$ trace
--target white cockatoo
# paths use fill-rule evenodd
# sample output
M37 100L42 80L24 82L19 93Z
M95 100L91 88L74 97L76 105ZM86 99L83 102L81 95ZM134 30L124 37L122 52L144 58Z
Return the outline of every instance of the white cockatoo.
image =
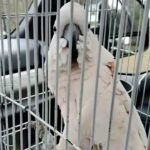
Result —
M58 104L61 110L65 125L63 133L64 137L66 133L66 121L67 117L66 113L67 109L68 70L69 50L68 42L70 37L72 40L72 57L71 72L70 79L71 77L70 92L70 96L69 103L70 101L69 123L68 132L69 130L68 138L71 142L77 145L78 143L78 116L79 112L80 82L82 61L82 57L84 49L84 39L85 11L83 7L74 1L73 24L72 37L71 38L70 32L71 3L69 2L64 5L60 10L60 15L59 36L58 34L57 23L57 17L54 26L54 34L50 44L48 55L48 85L51 91L56 95L56 73L58 73L56 70L57 59L59 58L58 97ZM101 53L98 91L97 96L96 115L95 119L94 142L91 148L97 150L99 149L106 150L109 127L110 110L111 106L113 83L113 79L114 65L115 61L111 53L110 53L102 46L100 49ZM90 149L90 142L92 132L93 108L95 90L95 86L97 65L97 59L99 48L98 49L99 42L96 35L93 34L89 28L87 34L87 39L85 48L85 57L84 80L83 94L81 123L80 143L79 147L84 150ZM110 150L124 150L127 130L131 101L130 98L121 83L117 80L117 86L115 94L115 100L113 112L112 124L111 129L110 146ZM128 148L130 150L146 150L147 141L147 137L143 126L139 116L135 108L134 108L131 128L130 137ZM65 150L66 142L62 137L57 146L57 150ZM57 57L57 42L59 42L58 58ZM69 150L74 149L73 147L69 146ZM59 37L59 41L57 41L57 36Z

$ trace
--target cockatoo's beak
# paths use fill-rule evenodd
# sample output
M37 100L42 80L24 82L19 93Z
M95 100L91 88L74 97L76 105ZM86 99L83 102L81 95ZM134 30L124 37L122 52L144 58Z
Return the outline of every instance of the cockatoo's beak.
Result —
M77 42L79 39L79 35L80 35L82 34L80 29L77 25L73 24L72 26L69 24L65 26L64 31L62 37L66 39L67 41L67 47L71 46L72 52L72 63L73 63L77 62L78 52L76 47L77 43ZM72 34L71 32L72 30Z

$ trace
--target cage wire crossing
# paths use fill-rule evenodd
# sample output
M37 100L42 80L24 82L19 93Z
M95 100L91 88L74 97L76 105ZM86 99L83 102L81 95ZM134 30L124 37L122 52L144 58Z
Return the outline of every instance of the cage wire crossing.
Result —
M149 36L149 16L150 0L116 0L78 0L74 1L64 0L0 0L0 150L30 150L74 149L79 150L83 149L98 150L150 150L150 136L149 132L150 122L150 59Z

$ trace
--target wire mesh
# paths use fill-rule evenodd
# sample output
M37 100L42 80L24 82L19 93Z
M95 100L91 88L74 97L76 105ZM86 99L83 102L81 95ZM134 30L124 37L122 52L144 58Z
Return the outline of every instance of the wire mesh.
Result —
M71 102L72 95L72 82L71 78L72 72L72 52L73 42L72 37L69 42L69 58L67 68L67 87L65 96L66 102L66 119L62 116L59 104L59 89L61 69L60 66L60 49L61 20L66 18L60 18L60 8L70 0L58 1L60 0L0 0L0 112L0 149L5 150L27 150L31 149L36 150L57 149L58 144L61 139L65 140L65 149L71 149L70 146L78 150L82 149L81 145L82 139L81 139L83 115L82 116L83 105L86 70L86 52L88 34L87 33L90 29L98 39L98 44L97 64L94 75L95 77L94 92L91 97L93 101L91 104L92 110L91 130L89 150L93 146L95 139L95 125L97 113L97 104L100 100L98 98L98 94L101 84L99 80L99 76L101 69L101 53L102 45L115 57L115 66L111 98L111 102L109 110L109 124L106 143L107 150L111 150L111 139L113 115L116 98L117 82L120 80L131 99L131 103L128 122L126 122L127 126L124 149L125 150L129 149L129 142L131 138L130 134L133 117L133 112L134 106L136 107L148 137L147 150L149 150L149 146L150 136L149 132L150 124L150 96L149 91L150 85L150 62L149 33L149 16L150 0L143 1L139 0L134 0L132 3L128 0L75 0L85 8L85 13L83 48L79 87L77 87L79 92L78 112L75 119L77 125L76 134L77 132L75 143L70 139L70 133L72 129L69 125L72 125L70 117L73 106ZM48 84L48 71L50 67L48 54L50 44L54 35L53 26L57 17L56 60L55 82L56 88L55 94L50 90ZM74 16L74 0L71 0L71 5L69 22L70 26L70 38L73 34Z

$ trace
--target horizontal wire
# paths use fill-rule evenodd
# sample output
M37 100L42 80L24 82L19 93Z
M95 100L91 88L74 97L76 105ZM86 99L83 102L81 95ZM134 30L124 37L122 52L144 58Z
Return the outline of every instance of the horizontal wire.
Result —
M42 123L44 123L42 124L48 127L48 128L61 137L74 147L76 150L81 150L79 147L74 144L62 134L57 130L55 129L57 128L55 128L46 122L41 118L35 114L35 113L30 110L29 109L29 108L22 105L17 102L4 94L0 92L0 95L14 104L19 107L31 114L31 115L35 117L35 119L36 119Z
M38 14L34 13L28 13L28 17L34 17L39 16L39 17L47 15L50 16L56 16L57 12L49 12L48 14L44 13L36 13ZM19 13L17 16L20 17L25 17L26 15L26 13ZM1 16L3 18L7 18L8 16L8 14L6 13L2 13ZM16 17L16 15L15 13L11 13L9 16L9 18L11 18L14 17L12 18Z
M11 98L2 93L0 93L0 95L9 101L8 104L9 104L13 103L19 107L24 110L25 109L27 111L38 120L41 122L53 131L64 139L68 142L72 144L70 145L73 145L71 142L58 131L46 122L39 117L27 107L22 105L22 104L19 103L20 100L27 100L29 97L30 96L26 97L20 99L14 100ZM28 16L31 17L36 17L36 16L40 17L44 17L46 15L50 16L54 16L57 15L57 12L51 12L47 14L45 13L35 13L37 14L32 13L28 13ZM6 13L2 13L1 16L2 14L1 18L8 19L8 14ZM148 117L150 117L150 115L138 110L139 113L144 115ZM15 13L13 15L13 13L9 15L9 18L15 18L17 17ZM18 17L23 17L27 14L25 13L20 13L19 12ZM46 92L45 92L38 93L39 96L45 94L46 94ZM20 125L15 126L16 128L23 125L27 123L30 123L28 122L27 122ZM74 144L74 148L79 150L80 148L75 145ZM116 10L110 9L105 9L104 10L110 11L114 11ZM35 95L31 95L30 98L33 98L37 95L33 94ZM31 146L30 148L24 149L27 150L31 148L33 148L36 146ZM14 128L9 128L8 131L9 131L13 129ZM93 11L89 11L92 12L98 12L95 10ZM50 93L50 90L46 91L49 93ZM5 136L7 136L11 134L8 132L8 135ZM52 96L51 99L55 97L53 96ZM7 131L7 129L2 132L6 131L5 132ZM42 143L43 142L39 143L38 144L38 145ZM16 132L19 130L15 130ZM44 102L43 99L42 102Z
M57 14L57 12L48 12L47 14L43 12L44 13L38 12L37 14L35 13L28 13L28 16L31 17L39 16L39 17L47 15L50 16L56 16ZM17 16L20 17L25 17L26 15L26 13L18 13ZM6 13L2 13L1 16L3 18L7 18L8 17L8 14ZM11 13L9 16L11 18L17 17L16 16L16 14L15 13ZM105 9L105 11L115 11L115 9ZM93 11L89 11L87 12L92 12L93 13L97 12L97 10L92 10ZM100 12L101 12L101 8L100 10L98 10Z
M16 102L20 101L24 101L28 99L29 98L35 98L36 95L34 94L35 95L28 96L20 99L16 99ZM46 92L42 92L38 94L40 96L44 94L46 94ZM51 99L55 98L52 94ZM50 90L48 90L48 93L50 93ZM11 102L6 103L9 104L11 104ZM39 100L39 102L40 102L40 101ZM43 100L43 102L44 102L44 101Z
M21 131L23 129L23 130L26 129L27 129L27 128L26 124L29 124L29 122L26 122L21 125L19 125L15 126L16 130L15 128L15 133L17 133ZM12 132L13 128L14 127L12 127L8 129L9 133L6 135L7 134L2 135L2 138L4 138L13 134L13 130ZM5 133L6 131L7 130L3 130L2 133ZM16 129L19 128L20 127L20 129ZM22 129L21 128L22 125ZM25 127L23 127L23 126L24 126Z
M25 126L23 129L28 127L25 125L29 124L29 121L28 121L26 122L25 122L21 124L16 125L15 128L20 128L22 125L22 127ZM7 135L11 135L11 133L10 133L13 129L13 127L9 127L11 128L5 129L2 131L3 134L6 133L6 130L9 131L9 134ZM20 131L22 129L19 129L15 131ZM8 136L6 135L1 136L3 137ZM32 123L34 122L36 121L32 121Z

